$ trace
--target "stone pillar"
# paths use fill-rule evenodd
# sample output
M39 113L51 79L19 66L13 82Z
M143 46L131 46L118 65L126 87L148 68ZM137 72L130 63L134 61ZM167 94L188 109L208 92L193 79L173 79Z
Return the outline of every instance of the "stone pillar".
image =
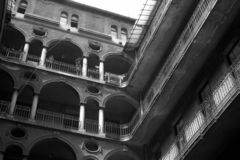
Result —
M15 89L13 92L10 106L9 114L12 115L13 115L17 100L18 94L18 90Z
M80 110L79 117L80 125L79 123L80 127L78 128L83 129L84 129L85 117L85 105L83 104L80 105Z
M100 131L99 129L100 133L100 134L104 132L104 112L103 107L99 107L99 121Z
M37 109L38 101L38 96L39 98L38 94L35 94L33 97L32 105L31 110L31 112L30 119L33 120L35 119L35 117Z
M26 42L24 48L23 52L24 52L22 56L22 61L25 62L26 62L29 49L29 44L30 43Z
M0 152L0 160L3 160L4 157L3 152Z
M100 61L99 66L99 70L100 80L103 81L104 81L104 62L102 61Z
M42 50L40 61L40 65L43 66L44 66L46 58L47 48L44 46Z
M87 75L87 57L83 57L83 62L82 71L82 75L86 77Z

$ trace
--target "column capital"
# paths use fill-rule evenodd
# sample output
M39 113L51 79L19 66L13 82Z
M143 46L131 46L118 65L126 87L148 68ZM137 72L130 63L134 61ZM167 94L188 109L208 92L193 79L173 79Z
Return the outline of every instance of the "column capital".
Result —
M103 59L98 60L101 62L102 62L106 61Z
M79 104L80 106L83 105L85 106L87 104L84 102L80 102Z
M105 110L104 109L106 108L102 106L98 106L99 111L101 109Z

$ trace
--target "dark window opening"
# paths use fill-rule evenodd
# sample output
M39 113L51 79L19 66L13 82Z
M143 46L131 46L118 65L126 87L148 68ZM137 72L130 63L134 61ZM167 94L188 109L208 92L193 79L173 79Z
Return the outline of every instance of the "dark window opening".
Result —
M234 63L233 62L238 56L240 52L239 38L234 44L231 49L229 53L227 54L227 58L230 64Z
M76 28L78 27L78 16L77 15L73 15L71 19L71 27Z
M211 90L209 85L207 82L202 89L201 89L199 94L200 98L201 103L202 102L206 99L209 94Z
M23 1L24 2L21 2L17 11L18 13L25 14L25 13L27 6L27 2Z
M45 36L46 32L45 31L35 30L34 28L33 33L36 35L41 36Z

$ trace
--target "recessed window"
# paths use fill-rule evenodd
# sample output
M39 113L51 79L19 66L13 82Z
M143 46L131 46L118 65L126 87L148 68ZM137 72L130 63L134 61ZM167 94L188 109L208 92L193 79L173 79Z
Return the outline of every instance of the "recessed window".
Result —
M38 77L32 72L25 72L24 75L23 75L25 79L32 80L34 80Z
M202 89L199 94L201 102L203 102L209 94L211 90L209 85L207 82Z
M127 30L124 28L122 28L121 31L121 40L125 42L127 41Z
M88 88L87 89L90 93L94 94L98 94L100 92L98 88L94 86L90 85L86 87Z
M118 38L117 35L117 27L113 25L112 27L111 25L111 34L112 38L118 39L116 38Z
M26 133L23 129L19 128L14 128L10 130L10 135L14 138L18 139L22 139L26 137Z
M96 152L94 153L99 152L100 148L100 147L96 142L91 140L88 140L84 142L84 148L89 152Z
M175 134L179 136L179 140L177 144L180 149L182 149L185 141L184 138L184 137L185 136L181 135L180 134L183 129L183 127L184 127L182 118L180 118L174 126L175 132Z
M34 29L33 32L34 34L42 37L46 35L46 31Z
M62 12L60 18L60 25L62 26L66 26L67 24L68 14L66 12Z
M26 9L28 4L26 1L21 1L19 5L19 7L17 11L18 13L25 14Z
M231 65L232 63L237 57L240 53L240 50L239 39L237 39L230 51L227 56L228 56L228 59L230 62Z
M72 15L71 22L71 27L74 28L78 28L78 16L76 15Z

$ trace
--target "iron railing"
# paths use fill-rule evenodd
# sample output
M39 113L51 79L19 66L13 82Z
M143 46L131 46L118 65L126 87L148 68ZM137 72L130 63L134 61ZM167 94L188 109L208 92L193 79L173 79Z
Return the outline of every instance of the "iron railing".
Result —
M16 105L15 109L13 114L15 118L19 118L28 119L30 118L30 114L31 110L30 107L23 106L19 105Z
M95 133L99 133L100 129L100 127L98 123L98 121L93 120L85 119L85 125L84 126L86 131L89 132Z
M78 117L70 116L72 115L67 115L59 113L49 111L38 109L37 111L35 120L39 123L41 123L45 126L47 126L57 128L66 128L78 130L81 124Z
M27 63L35 65L39 65L40 59L40 57L34 55L28 54L27 57Z
M8 102L0 100L0 116L6 115L7 114L9 110L10 102Z
M88 69L87 73L87 77L94 79L100 80L99 79L100 75L98 70L90 69Z
M20 61L23 53L20 49L20 51L14 49L6 48L5 46L1 45L0 48L0 53L1 57L9 59L11 59L15 60Z
M77 75L81 75L81 70L78 70L76 66L76 65L66 63L54 60L46 59L45 64L46 68L53 70L55 70L63 72L72 74Z

